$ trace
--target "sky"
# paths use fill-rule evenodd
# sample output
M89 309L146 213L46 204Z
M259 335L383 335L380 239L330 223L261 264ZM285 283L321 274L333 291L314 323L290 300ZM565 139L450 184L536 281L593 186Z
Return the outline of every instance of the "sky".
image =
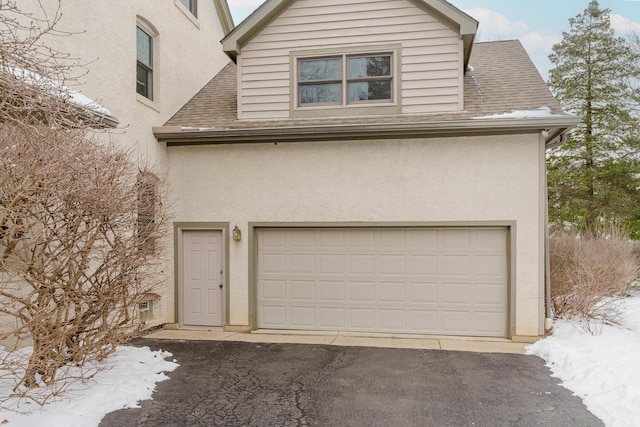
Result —
M470 15L480 22L479 32L476 41L520 39L545 80L552 65L548 59L553 45L562 40L562 33L569 30L569 19L582 13L589 3L589 0L449 0L452 4ZM607 8L611 10L611 23L617 35L622 36L633 31L640 33L640 0L599 0L600 8ZM234 20L238 24L261 4L264 0L228 0Z

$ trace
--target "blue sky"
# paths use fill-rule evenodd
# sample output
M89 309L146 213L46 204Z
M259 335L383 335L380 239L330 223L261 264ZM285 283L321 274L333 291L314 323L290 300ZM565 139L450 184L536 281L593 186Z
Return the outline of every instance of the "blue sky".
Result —
M482 41L516 39L520 39L539 70L545 79L551 65L548 59L552 46L562 39L562 32L569 29L569 19L581 13L587 6L590 0L448 0L455 6L468 13L480 22L480 28L477 40ZM611 8L611 22L616 34L621 36L632 31L640 32L640 0L599 0L601 8ZM261 4L264 0L228 0L236 25L240 22Z

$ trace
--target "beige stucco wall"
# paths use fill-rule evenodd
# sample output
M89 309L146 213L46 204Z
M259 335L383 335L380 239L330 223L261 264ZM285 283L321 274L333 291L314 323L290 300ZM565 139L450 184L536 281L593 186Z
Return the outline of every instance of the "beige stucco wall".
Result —
M174 220L178 222L209 222L237 224L246 237L250 222L302 223L307 222L365 222L370 224L390 222L466 222L502 221L515 223L515 330L514 335L540 335L542 331L543 276L542 271L542 221L539 200L541 193L540 157L544 155L538 135L375 141L225 145L168 148L168 177L172 185ZM249 321L249 255L248 238L239 242L229 242L229 258L230 325L247 325Z

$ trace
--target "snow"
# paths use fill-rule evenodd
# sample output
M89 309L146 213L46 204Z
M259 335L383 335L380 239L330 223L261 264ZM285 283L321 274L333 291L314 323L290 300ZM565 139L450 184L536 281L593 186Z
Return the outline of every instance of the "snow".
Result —
M584 324L563 320L555 320L553 328L553 335L528 347L527 353L544 358L553 375L561 379L561 385L570 390L582 399L587 409L604 422L607 427L625 427L638 424L640 416L640 292L620 302L621 322L618 326L600 324L592 322L589 327L595 334L588 333Z
M13 399L5 402L0 410L0 425L6 425L10 427L31 427L36 426L59 427L82 427L97 426L102 418L108 413L125 408L137 408L139 401L151 399L156 383L169 378L163 373L173 371L179 365L165 359L171 357L171 353L160 351L152 351L147 347L142 348L130 347L118 347L117 351L102 363L87 369L98 368L94 376L85 383L79 382L72 383L63 396L47 403L42 407L30 401ZM12 384L0 377L0 396L10 396Z
M538 118L545 118L549 117L558 116L553 114L551 108L544 106L533 110L513 110L509 113L489 115L485 116L473 117L473 119L515 119Z
M111 111L81 93L52 80L44 77L35 72L12 66L5 66L5 68L11 72L17 77L31 84L40 86L46 89L49 93L66 98L71 102L81 107L85 108L102 115L111 116Z

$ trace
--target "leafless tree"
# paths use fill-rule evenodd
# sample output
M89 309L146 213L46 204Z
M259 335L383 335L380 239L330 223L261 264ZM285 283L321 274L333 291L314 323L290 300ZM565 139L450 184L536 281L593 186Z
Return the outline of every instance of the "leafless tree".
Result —
M33 346L33 353L3 352L6 358L0 368L0 379L15 373L15 393L30 397L29 392L41 386L55 386L68 380L61 368L103 359L141 328L138 305L157 290L158 282L155 265L166 222L158 196L160 182L150 170L140 168L136 160L113 141L105 127L105 111L78 102L64 84L75 63L67 63L68 56L46 47L46 35L55 33L60 11L39 20L22 12L16 2L0 0L0 320L5 326L0 335L0 342L13 343L13 351L26 342Z

